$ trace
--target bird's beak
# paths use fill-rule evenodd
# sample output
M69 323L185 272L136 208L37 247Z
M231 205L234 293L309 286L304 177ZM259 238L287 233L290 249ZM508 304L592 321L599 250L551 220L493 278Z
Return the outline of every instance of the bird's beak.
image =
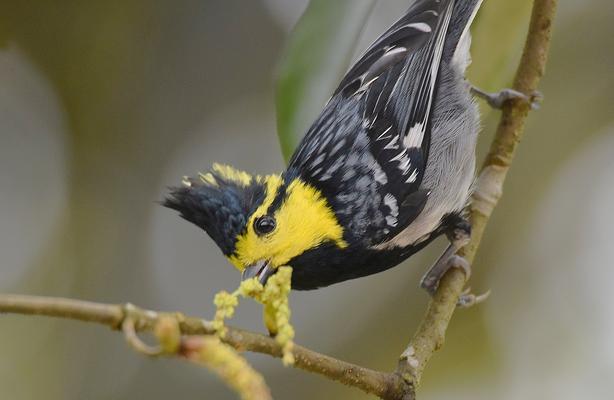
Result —
M265 285L269 277L275 273L275 269L270 266L268 260L261 260L245 268L242 273L242 281L256 277L261 284Z

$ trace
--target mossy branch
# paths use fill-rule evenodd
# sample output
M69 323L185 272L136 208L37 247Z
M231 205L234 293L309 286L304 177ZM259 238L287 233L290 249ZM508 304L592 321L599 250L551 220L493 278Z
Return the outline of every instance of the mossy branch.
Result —
M149 354L169 353L169 348L177 349L177 354L214 369L223 379L232 381L236 365L227 365L214 355L227 352L223 347L217 347L216 342L192 337L198 335L214 338L216 333L212 323L199 318L188 317L178 313L164 313L146 310L131 305L103 304L70 299L0 294L0 313L39 315L99 323L116 330L123 330L129 342L139 351ZM415 398L415 389L419 384L426 365L435 351L443 345L446 330L466 282L464 272L453 270L444 276L413 339L401 356L396 371L391 373L376 371L327 356L297 345L293 346L294 366L390 400L410 400ZM523 132L530 105L519 101L512 101L505 105L494 141L483 165L470 208L473 231L471 242L458 253L473 262L490 216L501 196L504 182ZM527 40L514 83L513 88L529 95L534 93L545 69L557 0L535 0ZM283 356L282 348L275 340L267 336L235 328L228 327L222 342L238 351L249 351L266 354L279 358ZM269 395L266 387L255 372L248 381L236 380L229 383L239 391L248 388L241 396L259 395L251 398L267 399ZM161 347L153 348L138 341L137 332L155 330ZM172 326L177 326L177 333L184 336L184 340L176 340ZM173 320L170 330L166 324Z
M517 147L524 134L525 123L531 107L526 101L510 101L504 105L501 118L491 147L482 167L470 207L470 219L472 226L471 242L458 253L472 264L475 257L489 219L503 192L503 184L516 152ZM466 282L465 274L459 270L451 270L443 278L435 295L427 308L426 314L410 344L400 358L397 370L412 386L418 386L426 364L432 356L443 344L447 327ZM535 0L525 46L515 78L513 88L532 97L536 91L540 80L544 73L550 44L551 32L558 0Z

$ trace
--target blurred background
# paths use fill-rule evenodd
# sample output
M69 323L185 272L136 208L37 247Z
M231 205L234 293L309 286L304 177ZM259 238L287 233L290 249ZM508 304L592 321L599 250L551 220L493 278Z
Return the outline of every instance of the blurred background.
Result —
M203 232L157 204L167 187L217 161L260 173L279 171L284 165L276 132L275 79L289 34L308 4L308 0L90 1L0 0L0 292L64 296L104 302L130 302L153 309L176 310L212 318L212 296L220 289L234 290L240 277ZM422 399L578 399L610 399L614 388L614 286L610 231L614 223L614 101L613 3L605 0L561 1L547 73L540 88L546 98L540 111L532 113L524 140L479 253L471 283L476 291L493 290L487 303L455 314L444 349L435 356L424 376ZM151 360L129 350L120 335L98 326L69 321L2 315L0 319L0 398L9 400L55 399L235 399L235 395L204 370L177 360ZM347 282L314 292L292 293L291 302L298 343L376 369L392 370L426 307L427 295L417 288L420 276L445 246L442 240L401 266L375 276ZM526 33L530 1L486 0L475 26L473 82L491 91L510 84ZM278 360L248 353L249 360L263 373L276 399L366 399L371 397L313 375L281 366ZM370 0L353 0L365 11L337 18L340 28L350 21L365 28L332 53L332 60L354 58L405 10L410 0L380 0L370 10ZM317 70L311 82L296 133L300 135L326 99L344 66ZM232 324L262 332L260 308L244 301ZM485 108L479 155L485 154L499 115ZM321 39L326 47L342 36Z

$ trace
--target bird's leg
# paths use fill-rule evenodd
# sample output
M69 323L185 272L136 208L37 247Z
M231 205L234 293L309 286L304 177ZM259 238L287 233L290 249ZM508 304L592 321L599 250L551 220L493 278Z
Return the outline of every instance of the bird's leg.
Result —
M444 252L422 278L420 286L432 295L436 292L441 279L450 268L461 268L465 273L468 279L471 274L471 268L468 262L463 258L455 254L455 253L469 242L471 231L471 227L469 223L461 217L454 216L450 221L445 224L451 227L447 229L446 234L450 243Z
M455 253L469 242L471 231L471 227L468 221L459 216L451 216L446 223L451 227L447 230L446 235L450 241L449 246L430 269L426 272L421 281L421 287L434 296L440 281L446 272L452 268L459 268L463 270L468 280L471 274L471 267L467 260ZM476 296L467 290L460 297L457 304L462 307L469 307L485 300L490 293Z
M469 278L471 272L471 268L468 262L463 258L455 254L458 249L453 243L450 243L444 252L430 269L426 273L423 277L420 283L421 287L426 290L429 294L434 295L439 285L441 279L450 268L461 268Z
M475 86L470 84L470 90L472 94L485 100L492 108L501 109L506 102L512 100L520 100L529 103L532 109L536 110L540 107L540 103L543 97L540 92L534 92L532 95L528 96L516 90L508 88L492 93L487 92Z

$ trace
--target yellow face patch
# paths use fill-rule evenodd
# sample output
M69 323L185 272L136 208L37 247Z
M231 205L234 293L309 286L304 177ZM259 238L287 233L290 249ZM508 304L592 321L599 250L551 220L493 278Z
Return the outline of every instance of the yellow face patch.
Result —
M273 268L284 265L293 258L314 247L326 241L331 241L341 248L347 247L347 243L343 239L343 230L326 200L317 189L297 179L293 180L287 188L285 199L273 215L276 221L276 227L272 232L261 236L256 233L253 226L254 220L266 214L268 209L275 199L278 189L284 183L279 175L273 175L265 177L266 189L266 196L262 204L253 214L248 221L245 233L238 238L234 255L230 257L230 261L240 270L261 260L268 260Z

